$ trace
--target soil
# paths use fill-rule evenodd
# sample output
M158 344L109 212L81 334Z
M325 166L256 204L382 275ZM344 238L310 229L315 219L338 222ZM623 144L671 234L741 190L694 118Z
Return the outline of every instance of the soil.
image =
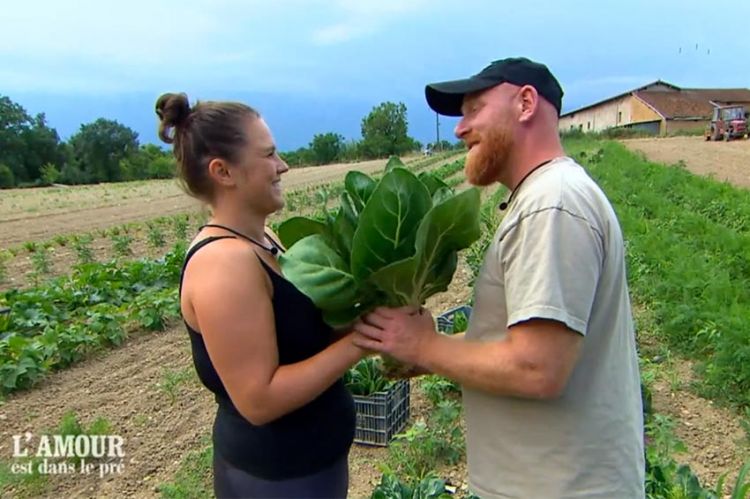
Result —
M5 460L11 456L11 436L29 431L36 435L53 432L68 411L74 411L85 427L100 416L109 420L113 433L124 437L124 472L103 478L95 474L51 475L45 497L158 497L155 485L171 480L185 454L198 447L201 439L210 430L215 403L206 390L199 386L195 377L178 387L174 399L159 385L165 381L165 373L192 370L187 334L181 327L174 327L163 332L147 334L131 339L122 347L50 376L35 389L10 396L0 408L0 418L3 422L0 432L0 456Z
M695 379L692 362L683 358L673 361L676 378L680 382L675 386L663 377L655 382L652 389L653 408L656 413L671 416L677 423L674 434L686 445L686 451L675 456L679 463L688 465L704 485L715 486L720 476L726 472L725 491L733 484L740 469L750 456L750 437L743 429L739 422L741 417L729 409L718 406L712 401L698 396L687 388Z
M621 141L630 149L642 152L652 161L668 164L675 164L683 160L688 170L696 174L712 176L721 181L727 181L741 187L750 188L750 140L746 139L727 142L720 142L706 141L701 137L675 137L671 138L631 139Z
M10 198L21 198L15 206L3 206L0 210L0 221L3 229L0 233L0 248L7 248L28 241L45 241L59 234L79 233L110 227L128 222L149 220L158 217L196 211L200 206L199 202L185 194L175 181L155 181L148 187L137 186L137 195L99 195L89 186L67 188L82 191L81 197L65 201L66 208L60 208L60 203L46 202L45 196L54 196L51 191L45 195L45 188L3 191ZM284 189L289 190L299 187L318 185L342 178L347 171L355 169L368 173L372 173L384 167L386 160L373 160L357 163L337 164L320 167L308 167L291 169L282 178ZM101 189L110 189L110 185L103 185Z

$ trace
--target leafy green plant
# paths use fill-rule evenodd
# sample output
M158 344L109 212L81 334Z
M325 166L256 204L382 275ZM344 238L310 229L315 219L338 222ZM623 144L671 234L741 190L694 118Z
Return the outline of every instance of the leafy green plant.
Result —
M162 248L165 244L165 240L163 232L161 228L157 224L153 223L147 224L148 234L148 239L149 245L153 248Z
M77 255L78 262L81 264L85 264L94 262L94 257L91 245L93 241L93 237L89 234L79 235L73 236L72 244Z
M458 311L453 317L453 321L452 333L456 334L464 332L468 329L468 316L462 311Z
M371 499L446 499L454 497L447 489L445 481L435 476L431 475L412 483L405 483L392 473L386 473L381 477L381 481L376 487L371 495Z
M185 248L184 242L174 246L165 256L157 260L143 260L128 262L95 263L77 266L71 275L53 279L42 286L21 290L11 290L0 294L0 302L11 308L7 332L0 335L0 393L6 393L31 386L51 370L65 367L82 359L89 353L105 346L121 344L130 329L163 329L168 321L179 316L177 285Z
M379 358L374 357L368 357L361 360L346 372L343 381L352 394L362 396L368 396L378 392L383 391L393 384L393 381L389 380L383 376Z
M123 257L127 256L132 255L132 251L130 247L133 241L133 237L127 234L117 235L113 234L111 237L113 245L113 249L116 255Z
M724 488L726 477L726 473L719 478L716 488L712 492L717 499L721 498L738 499L747 499L750 495L750 461L747 461L740 470L733 486L731 495L725 495Z
M58 235L53 238L55 242L58 246L62 247L66 246L68 241L68 237L63 235Z
M189 224L189 220L187 215L177 215L172 219L173 223L174 233L177 239L178 240L182 241L187 239L187 233Z
M179 370L168 369L164 368L162 374L162 379L157 385L160 390L167 394L173 405L176 400L179 387L195 379L195 371L191 368L187 368Z
M51 270L51 263L49 254L49 250L44 246L40 246L31 255L31 257L34 273L39 276L46 275L50 274Z
M446 290L456 269L458 251L471 245L480 236L479 217L480 198L478 189L470 189L456 194L438 178L428 174L418 177L404 168L393 167L379 182L360 172L352 171L346 175L340 207L323 222L297 217L285 221L279 228L279 237L290 250L279 259L285 276L314 301L323 311L326 321L333 325L347 324L363 313L379 305L399 306L406 305L420 306L433 294Z
M64 415L55 433L62 436L71 436L75 437L81 435L109 435L112 431L112 425L105 417L99 417L86 427L79 419L77 415L74 411L67 411ZM80 457L68 458L74 462L79 463L83 458Z
M3 283L7 281L8 277L7 265L11 258L11 253L6 250L0 250L0 283Z
M36 252L38 248L38 244L36 242L32 241L27 241L23 243L23 247L27 250L28 253L32 253Z
M201 450L190 452L182 461L171 482L159 485L158 489L163 499L201 499L213 496L212 479L212 470L213 448L209 439L205 438L201 441Z
M460 418L461 408L458 402L451 400L444 400L439 402L430 415L429 424L422 420L418 421L403 433L396 436L390 446L385 471L395 473L409 482L420 481L429 476L441 464L453 465L463 457L465 445L462 431L457 422Z
M457 383L453 381L438 375L425 375L420 380L420 387L425 394L428 400L434 405L438 405L441 401L454 394L456 395L460 394L460 387Z

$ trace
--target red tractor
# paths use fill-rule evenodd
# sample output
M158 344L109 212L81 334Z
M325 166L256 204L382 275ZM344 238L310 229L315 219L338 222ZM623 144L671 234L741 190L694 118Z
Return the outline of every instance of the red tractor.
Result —
M706 140L712 140L717 141L722 139L728 141L735 138L742 138L748 136L748 114L743 106L728 106L718 107L714 107L711 123L707 127L704 134Z

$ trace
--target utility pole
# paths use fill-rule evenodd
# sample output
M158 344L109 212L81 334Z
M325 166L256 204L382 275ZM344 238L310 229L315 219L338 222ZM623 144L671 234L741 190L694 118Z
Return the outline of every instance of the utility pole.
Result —
M441 150L440 139L439 126L440 128L439 120L439 116L437 112L435 113L436 119L436 138L435 149L437 150Z

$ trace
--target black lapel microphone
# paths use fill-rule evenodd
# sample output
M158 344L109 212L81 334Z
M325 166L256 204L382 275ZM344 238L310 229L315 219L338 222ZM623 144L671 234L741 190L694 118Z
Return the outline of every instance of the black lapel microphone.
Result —
M507 201L504 201L499 204L499 209L502 211L506 210L511 202L514 196L524 181L536 170L551 162L555 158L551 158L537 165L530 170L521 180L516 187L511 193Z

